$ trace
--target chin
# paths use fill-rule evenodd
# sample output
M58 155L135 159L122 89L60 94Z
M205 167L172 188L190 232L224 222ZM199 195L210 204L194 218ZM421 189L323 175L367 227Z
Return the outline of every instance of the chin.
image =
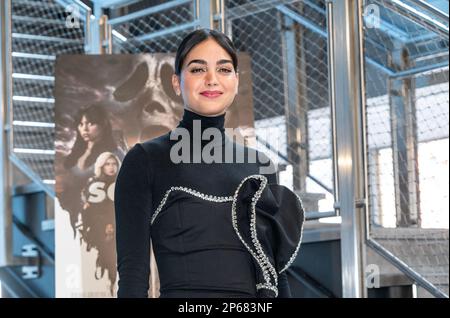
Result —
M213 107L206 105L207 106L200 107L190 108L192 111L197 113L201 115L208 116L215 116L224 113L228 107Z

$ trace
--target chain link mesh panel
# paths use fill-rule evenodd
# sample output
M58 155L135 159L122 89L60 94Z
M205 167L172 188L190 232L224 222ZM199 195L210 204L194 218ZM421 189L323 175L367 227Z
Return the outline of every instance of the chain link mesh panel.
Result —
M445 23L413 1L396 2L388 0L378 0L365 2L365 43L368 156L370 210L370 236L442 291L448 294L449 247L448 164L449 117L448 52L448 20L447 25L447 35L443 34L442 27ZM419 289L419 296L430 296L426 291Z
M53 95L54 79L54 65L57 54L84 53L84 23L76 13L55 1L11 0L12 23L12 52L13 134L13 141L14 153L38 175L45 183L54 184L54 137L55 133L54 124L54 99ZM72 13L74 17L71 22L78 21L78 25L67 26L66 21Z
M251 57L254 113L256 122L257 147L269 155L273 161L286 170L280 174L280 182L298 191L306 203L306 211L333 211L333 198L331 130L330 110L328 96L327 34L326 25L326 13L324 1L245 1L231 0L225 2L226 8L225 12L227 32L232 38L238 50L249 53Z
M188 33L194 30L196 23L194 11L195 11L194 1L183 1L180 5L170 6L163 10L149 11L147 5L138 3L131 5L124 9L112 11L112 18L110 22L112 26L113 46L114 53L159 53L176 52L177 46ZM123 20L114 20L115 14ZM123 19L126 15L130 18Z

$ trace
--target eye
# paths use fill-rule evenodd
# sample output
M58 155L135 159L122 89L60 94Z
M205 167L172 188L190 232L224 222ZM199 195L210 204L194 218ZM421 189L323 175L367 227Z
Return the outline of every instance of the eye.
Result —
M231 69L227 68L221 68L220 67L219 72L226 73L230 73L233 71Z
M198 73L206 71L204 68L194 68L189 71L192 73Z

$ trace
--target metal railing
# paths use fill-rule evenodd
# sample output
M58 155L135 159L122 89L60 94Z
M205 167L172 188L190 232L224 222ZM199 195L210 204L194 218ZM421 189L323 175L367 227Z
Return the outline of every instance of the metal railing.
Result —
M54 118L54 99L53 95L54 79L54 63L58 54L77 53L84 53L89 47L89 33L90 9L80 1L67 1L59 0L43 2L20 0L13 0L11 4L11 38L12 48L11 52L12 68L8 77L12 82L12 145L11 160L14 165L34 182L40 185L50 196L54 197L54 173L53 168L54 154L54 135L55 131Z
M367 242L369 246L377 251L395 265L429 293L421 292L422 296L448 297L448 203L448 186L442 186L448 183L448 132L448 15L425 1L378 0L365 2L366 13L365 41L367 124L368 147L369 227ZM382 64L383 68L375 67L369 60ZM436 180L441 185L436 187Z

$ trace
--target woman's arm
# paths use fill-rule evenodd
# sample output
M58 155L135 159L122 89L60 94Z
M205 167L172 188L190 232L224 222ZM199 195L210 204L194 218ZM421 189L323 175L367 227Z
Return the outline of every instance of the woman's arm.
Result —
M117 256L117 265L119 277L119 282L118 297L148 298L150 267L150 222L152 206L151 176L147 154L140 144L136 144L126 155L117 177L114 196L115 202L116 232Z

